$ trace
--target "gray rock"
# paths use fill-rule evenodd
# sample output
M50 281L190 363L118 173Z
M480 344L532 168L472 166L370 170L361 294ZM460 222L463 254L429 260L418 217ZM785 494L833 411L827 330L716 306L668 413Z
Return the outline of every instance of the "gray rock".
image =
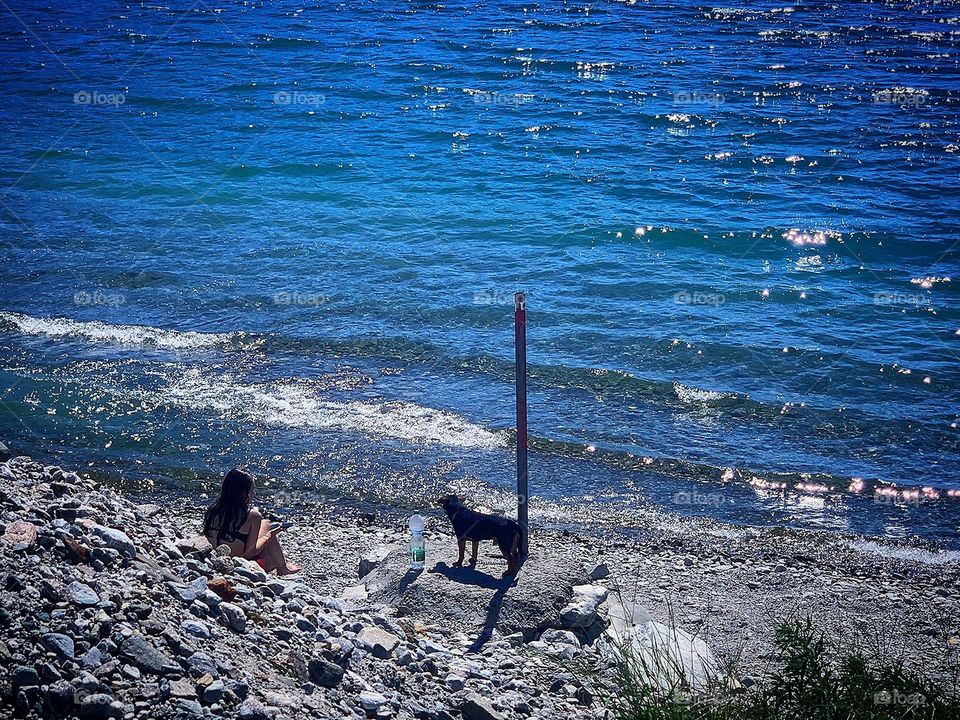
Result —
M201 557L205 557L211 554L214 549L205 536L201 535L197 535L190 538L183 539L176 541L176 547L184 556L191 555L197 555Z
M101 539L107 546L119 552L123 555L129 558L133 558L136 554L136 547L130 538L123 532L117 529L104 526L95 523L90 529L90 532Z
M360 558L358 565L358 578L362 579L379 566L382 562L390 553L393 548L389 546L382 546L371 551Z
M494 629L504 636L520 631L528 640L544 628L553 626L560 610L571 600L571 587L587 582L585 567L575 558L565 559L546 554L544 549L535 546L515 578L499 578L506 566L504 561L481 551L477 567L452 567L457 558L456 543L451 543L449 548L439 548L431 555L432 561L421 573L409 570L409 554L401 549L393 552L365 578L368 603L392 606L400 616L409 616L423 624L454 628L475 637ZM488 627L490 620L495 620L494 628Z
M273 713L269 711L267 707L257 700L252 698L248 698L242 702L237 711L237 718L240 720L271 720Z
M245 613L240 607L234 604L223 601L220 605L222 616L229 627L236 632L241 634L245 632L246 628L247 620Z
M9 448L2 442L0 442L0 462L5 462L10 459L11 455Z
M205 674L209 674L215 678L218 676L218 669L213 659L205 653L197 651L189 656L186 661L191 672L198 676Z
M336 687L343 680L344 672L343 668L322 658L315 658L310 660L308 667L309 676L312 682L322 687L331 688Z
M398 645L400 640L397 636L377 627L369 626L364 628L358 635L357 639L361 646L376 657L382 659L386 659L390 657Z
M60 680L55 682L47 688L45 695L45 706L54 717L63 716L75 711L75 688L65 680Z
M376 713L382 705L383 705L387 702L387 698L382 694L372 691L364 691L360 693L358 700L361 706L364 710L370 713Z
M448 674L444 680L446 685L454 692L462 690L465 685L465 679L463 676L455 674Z
M540 640L546 643L557 645L570 645L579 648L581 645L575 634L567 630L555 629L548 629L541 635Z
M464 703L461 709L461 714L465 720L503 720L503 716L492 707L488 700L477 695L471 695Z
M80 662L82 667L88 670L93 670L102 665L105 659L104 654L98 647L94 646L81 657Z
M215 680L202 690L202 696L203 702L209 705L217 703L223 698L226 689L223 682L219 680Z
M195 587L176 582L167 582L166 586L172 595L185 604L189 604L198 598L198 592Z
M113 696L105 693L95 693L84 696L80 701L79 714L81 718L89 718L93 720L112 718L122 718L124 714L123 704L114 700Z
M39 686L39 677L37 672L33 667L25 666L17 666L10 675L11 683L15 688L29 686Z
M82 607L91 607L97 605L100 601L99 595L89 586L79 582L75 581L68 584L65 591L66 599L73 604Z
M255 583L263 583L267 581L267 575L257 566L252 567L246 564L238 563L234 571L236 575Z
M590 569L588 576L589 580L594 581L605 579L610 576L611 572L607 564L605 563L598 563Z
M193 636L203 638L209 638L211 634L209 627L203 621L187 619L181 623L181 630L186 633Z
M119 648L120 653L143 671L159 675L180 672L180 666L153 645L141 635L135 634L123 641Z
M182 716L199 718L204 717L203 707L196 700L182 699L177 699L176 706L180 713L178 717Z
M197 694L194 684L186 679L180 679L172 681L169 685L171 696L177 698L194 699Z
M73 639L68 636L58 633L47 633L41 636L41 640L45 647L54 652L61 658L73 660L74 656L75 648Z
M316 625L306 618L301 615L296 618L296 627L300 630L304 632L311 633L315 632L317 628Z

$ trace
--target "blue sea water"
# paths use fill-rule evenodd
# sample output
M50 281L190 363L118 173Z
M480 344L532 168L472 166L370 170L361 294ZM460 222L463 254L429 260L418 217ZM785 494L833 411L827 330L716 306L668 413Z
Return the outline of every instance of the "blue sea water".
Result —
M225 467L247 463L277 492L345 494L415 507L449 486L490 504L505 503L513 478L513 291L528 292L533 517L568 521L590 517L629 526L634 513L653 509L749 524L780 524L898 538L916 536L958 548L960 380L960 7L951 2L751 3L720 5L686 2L225 2L117 4L94 0L62 5L27 0L0 9L0 286L0 436L16 449L68 465L89 465L183 493L211 487Z

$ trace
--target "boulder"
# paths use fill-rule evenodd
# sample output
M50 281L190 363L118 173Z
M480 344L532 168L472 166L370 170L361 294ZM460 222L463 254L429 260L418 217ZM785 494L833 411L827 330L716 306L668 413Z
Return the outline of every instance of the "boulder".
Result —
M205 557L211 554L214 549L208 539L203 535L196 535L192 537L178 540L176 544L177 549L184 555L197 555L201 557Z
M25 666L18 666L13 671L10 677L11 683L14 688L39 685L39 677L37 672L33 667Z
M560 611L560 627L571 629L584 629L589 628L597 622L599 605L606 600L609 591L602 586L590 585L578 585L573 587L573 597L570 603Z
M590 581L595 581L604 579L609 577L611 573L609 566L605 563L599 563L591 567L588 573L588 577Z
M579 648L581 645L576 635L572 632L568 630L556 629L548 629L541 635L540 640L543 642L555 645L570 645Z
M383 695L374 691L362 691L359 696L358 700L363 710L369 713L376 713L383 704L387 703L387 698Z
M397 636L390 633L377 627L369 626L363 628L359 634L357 639L361 646L376 657L383 659L389 658L398 645L400 640Z
M225 685L221 680L214 680L202 690L202 698L204 703L208 705L220 702L224 695L226 690Z
M389 546L384 545L377 548L369 552L360 558L358 565L358 578L362 579L372 571L377 568L393 549Z
M452 567L457 558L455 542L437 553L423 571L409 569L409 554L402 549L393 551L364 579L368 604L389 606L397 609L397 615L410 617L424 624L450 628L476 636L479 643L487 639L495 629L505 636L519 631L530 640L543 629L555 626L561 609L568 605L573 594L573 587L587 581L583 563L561 555L547 555L547 548L534 548L516 576L500 577L507 566L502 558L490 557L491 546L484 542L476 567Z
M645 608L638 602L615 596L608 602L607 613L611 622L606 632L610 636L613 653L620 659L625 661L650 685L666 691L679 686L696 691L704 691L713 683L722 680L722 669L716 657L703 640L679 628L653 621Z
M61 658L70 660L74 659L75 647L73 639L66 635L58 633L47 633L41 636L41 640L44 646L55 653Z
M68 584L65 591L66 599L73 604L80 607L91 607L97 605L100 601L99 595L89 586L75 581Z
M488 700L475 694L468 697L461 708L461 714L465 720L503 720L503 716L493 708Z
M3 539L10 544L23 549L27 549L33 547L36 543L38 535L37 527L31 523L21 520L16 520L6 526L3 535Z
M124 715L124 707L121 702L114 700L113 696L105 693L94 693L83 697L80 701L79 714L81 718L89 718L92 720L101 720L109 718L122 718Z
M120 654L128 659L139 669L153 674L160 675L179 672L180 666L155 647L141 635L135 633L122 642L119 648Z
M308 671L311 681L322 687L331 688L336 687L342 681L344 674L344 670L338 665L321 658L313 658L308 665Z
M241 634L245 632L247 621L246 615L240 607L234 604L223 601L220 605L223 621L234 631Z
M242 702L237 711L237 717L240 720L269 720L274 716L274 712L262 703L254 698L248 698Z
M132 558L136 555L136 548L133 542L123 531L94 523L90 528L91 533L102 540L106 546L118 551L125 557Z

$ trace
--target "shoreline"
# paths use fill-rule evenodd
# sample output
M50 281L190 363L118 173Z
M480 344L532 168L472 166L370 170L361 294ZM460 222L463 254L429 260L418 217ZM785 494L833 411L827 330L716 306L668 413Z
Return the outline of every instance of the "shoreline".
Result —
M501 718L607 718L601 696L611 690L611 664L602 639L587 645L550 629L537 639L497 633L473 652L477 638L455 623L429 624L374 603L344 601L359 584L358 563L370 553L406 546L406 515L384 506L371 511L336 502L295 506L287 517L297 525L282 538L289 558L304 568L293 578L266 577L252 562L220 557L195 540L202 507L188 502L123 494L73 473L20 457L0 465L0 502L5 512L1 550L8 572L3 594L7 637L0 648L2 698L22 716L53 717L51 706L103 718L236 717L253 719L338 716L486 720ZM809 615L831 641L875 642L929 676L948 678L960 652L960 569L956 562L929 564L855 550L846 539L777 529L734 529L710 522L655 518L629 535L599 528L578 531L534 527L530 542L545 563L592 569L591 586L642 602L653 618L702 638L744 687L762 682L773 655L773 621L796 612ZM432 515L427 526L427 566L449 556L456 543L444 521ZM228 603L211 592L217 578L226 578L239 594ZM502 565L483 544L478 571L499 572ZM520 575L550 570L527 562Z
M929 670L949 652L960 663L960 592L949 592L950 587L960 587L960 553L938 548L932 541L911 537L897 543L879 537L797 528L739 526L708 518L690 518L651 510L636 516L637 525L544 523L532 511L533 542L552 545L590 565L607 564L611 576L600 582L609 588L642 599L655 620L674 623L706 641L723 657L743 656L745 675L762 674L770 656L775 619L807 614L837 636L873 635L886 637L888 646L903 648L905 662ZM304 577L333 595L357 584L356 567L363 556L383 546L405 547L407 514L385 503L336 498L331 502L308 502L290 505L283 516L297 525L282 538L290 559L302 566ZM421 510L427 520L427 559L456 545L447 520L437 508ZM347 533L351 562L329 562L325 553L311 549L327 547L330 541L325 526ZM196 532L203 512L183 497L176 503L184 532Z

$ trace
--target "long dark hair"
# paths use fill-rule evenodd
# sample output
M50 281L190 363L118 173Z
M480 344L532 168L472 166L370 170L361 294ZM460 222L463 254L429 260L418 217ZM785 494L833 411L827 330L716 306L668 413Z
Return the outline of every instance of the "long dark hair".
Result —
M215 545L219 544L222 535L238 530L246 520L249 511L248 502L249 494L254 484L254 479L249 473L241 469L231 469L224 478L220 495L216 502L209 507L205 513L203 531L206 536L213 536Z

